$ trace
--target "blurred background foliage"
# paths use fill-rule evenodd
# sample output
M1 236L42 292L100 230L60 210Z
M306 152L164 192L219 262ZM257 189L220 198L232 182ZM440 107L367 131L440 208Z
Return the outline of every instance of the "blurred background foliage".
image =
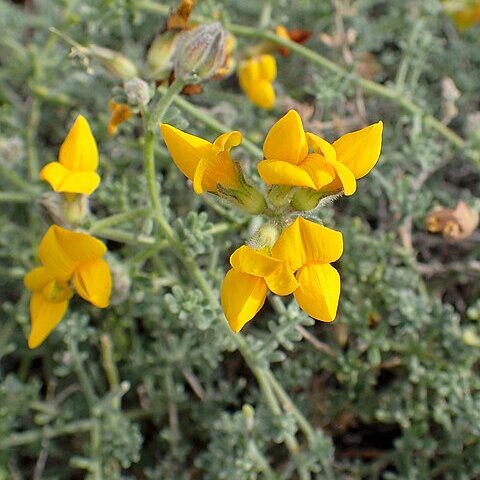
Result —
M461 199L478 213L480 193L478 147L480 143L480 27L460 32L437 0L265 1L199 1L193 14L203 18L273 30L276 25L307 30L312 34L306 46L345 68L347 75L327 71L294 54L278 58L277 105L273 111L262 111L247 103L234 76L205 84L202 95L186 97L169 111L168 121L210 140L217 136L212 118L229 128L238 129L259 147L270 125L290 107L299 110L308 129L329 139L381 119L385 125L383 153L375 170L360 182L355 197L342 198L311 215L344 233L345 252L338 264L343 283L339 315L333 324L314 323L289 298L273 300L243 332L259 364L270 368L312 428L308 436L280 391L281 410L273 415L251 371L219 323L224 321L156 233L151 219L142 214L115 228L99 224L94 234L107 241L116 282L116 304L102 312L74 300L65 319L40 349L28 350L28 296L22 284L23 274L35 264L36 247L46 227L37 200L48 188L37 179L38 167L55 159L64 136L78 112L87 117L99 146L102 183L91 202L91 222L148 205L143 171L141 118L136 115L120 126L118 136L108 137L109 100L123 95L122 83L94 61L84 58L48 27L54 27L84 46L92 43L124 53L142 71L147 48L165 24L166 4L142 0L68 0L19 4L0 0L0 256L1 260L0 385L0 479L260 479L472 479L480 477L480 360L479 231L455 244L424 230L425 218L434 207L454 208ZM251 234L260 221L230 210L214 200L195 196L169 158L159 135L156 144L158 176L170 223L217 292L231 251ZM466 140L460 147L429 127L423 115L433 115ZM384 85L396 94L389 98L364 91L355 80L359 75ZM258 158L240 149L242 162L253 171ZM238 35L236 56L256 42ZM416 112L401 108L405 97L419 106ZM292 436L298 438L298 450L285 448Z

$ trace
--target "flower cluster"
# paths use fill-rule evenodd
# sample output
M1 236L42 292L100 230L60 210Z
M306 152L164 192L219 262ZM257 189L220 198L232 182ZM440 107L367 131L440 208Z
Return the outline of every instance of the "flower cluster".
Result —
M315 319L328 322L335 319L340 293L340 276L331 263L339 259L343 251L343 234L298 216L300 212L315 209L323 198L335 198L341 194L352 195L356 190L356 181L366 175L375 165L380 155L383 124L379 122L341 137L332 144L317 135L305 131L300 117L296 111L291 110L273 125L266 137L263 147L264 159L258 162L257 166L260 177L265 182L266 198L261 191L246 181L240 165L231 158L230 150L241 143L242 135L236 131L223 134L214 143L181 131L170 125L162 124L161 129L166 145L176 165L193 184L195 194L211 193L227 200L251 214L262 214L270 218L251 239L250 246L245 245L237 249L230 257L231 270L227 273L222 286L221 301L225 315L232 330L237 333L254 317L264 304L268 291L281 296L293 294L300 307Z
M54 224L49 227L40 243L38 254L41 266L34 268L26 274L24 281L26 288L32 292L30 303L31 327L28 342L30 348L36 348L42 343L64 316L75 288L77 294L100 309L108 306L112 283L109 266L103 258L107 250L103 243L86 233L70 230ZM85 213L80 206L85 205L84 197L91 194L99 185L100 178L96 172L98 164L98 155L96 143L85 118L80 115L76 120L60 149L59 161L49 163L40 171L40 178L47 181L55 192L60 195L65 203L64 211L68 216L69 223L77 223Z

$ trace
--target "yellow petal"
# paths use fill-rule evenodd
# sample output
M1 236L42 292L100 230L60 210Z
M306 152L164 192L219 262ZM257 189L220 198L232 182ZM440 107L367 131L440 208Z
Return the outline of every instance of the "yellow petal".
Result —
M218 137L213 143L214 147L218 147L222 150L230 151L229 150L234 147L240 145L242 140L242 136L241 132L237 131L232 131L223 134Z
M247 89L246 88L245 92L250 101L255 105L261 108L266 109L273 109L275 102L275 91L273 85L268 81L261 79L259 79Z
M70 231L54 225L48 229L41 242L39 248L39 256L42 263L53 275L60 280L68 280L72 275L76 267L81 263L100 258L105 254L106 248L103 243L88 234Z
M80 264L76 270L73 277L73 283L78 294L87 301L100 308L108 307L112 284L112 281L109 266L103 259L97 259Z
M88 171L92 172L96 170L98 165L98 155L96 143L86 119L80 114L75 121L60 149L59 158L59 162L68 169L74 171Z
M381 149L383 124L381 121L377 123L364 128L358 131L352 132L344 135L334 142L333 145L337 154L337 160L347 166L349 170L353 173L356 179L362 178L373 168L378 160Z
M271 274L265 277L265 280L268 288L274 293L278 295L283 296L288 295L292 293L297 289L299 285L293 273L290 269L286 262L281 262L280 266Z
M235 270L262 278L272 274L281 265L281 261L245 245L243 245L233 252L230 258L230 264Z
M329 263L337 260L343 252L343 238L341 233L309 221L299 216L291 225L284 230L272 249L272 256L279 259L286 261L289 265L292 271L296 271L308 263L314 262L319 263Z
M300 285L298 289L294 291L294 296L300 307L307 313L314 318L326 322L334 321L336 315L340 293L340 277L337 271L329 264L312 264L304 267L297 273L297 279Z
M70 170L58 162L51 162L44 166L40 173L40 178L47 181L55 192L70 193L76 193L90 195L98 186L100 182L100 177L95 171L74 171Z
M28 344L31 349L38 347L53 330L63 317L67 309L69 301L58 302L56 303L50 302L40 293L33 293L30 302L31 328L28 340Z
M310 146L316 153L320 153L325 157L327 161L332 162L337 160L336 152L332 145L329 142L318 136L307 131L306 135L307 141Z
M291 110L274 124L268 133L263 148L265 159L279 160L297 165L307 156L308 150L307 142L301 119L298 113L294 110Z
M286 263L274 258L259 251L244 245L236 250L230 257L230 262L233 268L237 271L265 279L268 287L272 292L278 295L287 295L293 292L299 286L293 273L288 267Z
M240 331L246 323L252 319L258 312L264 304L268 290L265 281L261 278L231 269L226 275L221 290L221 302L223 310L231 329L236 333Z
M257 168L260 176L264 182L270 185L287 185L317 189L314 182L306 170L299 166L293 165L285 161L267 160L263 160L258 163Z
M256 59L250 59L240 63L238 70L239 81L241 89L246 92L260 79L260 68L259 63L254 60Z
M329 185L324 189L327 191L335 191L339 189L344 191L342 192L348 196L353 194L356 190L356 180L354 174L343 164L337 161L336 161L331 164L335 171L336 175L336 181Z
M34 292L41 292L47 284L53 280L55 276L44 267L38 267L31 270L25 275L24 280L24 284L27 289Z
M259 73L261 78L269 82L273 82L277 75L277 67L275 57L269 54L263 54L258 58L259 68Z
M321 155L313 153L308 155L301 163L299 167L305 171L309 176L314 184L314 188L318 190L332 182L335 177L335 170L327 160ZM307 186L305 185L297 185L300 186Z
M228 151L223 151L215 155L202 158L198 164L196 169L193 181L194 192L201 195L204 191L213 192L217 192L217 185L219 184L226 188L240 189L240 181L237 169Z
M168 150L174 162L186 177L193 181L194 175L199 161L204 156L213 148L211 143L201 138L184 132L168 124L161 124L160 128Z

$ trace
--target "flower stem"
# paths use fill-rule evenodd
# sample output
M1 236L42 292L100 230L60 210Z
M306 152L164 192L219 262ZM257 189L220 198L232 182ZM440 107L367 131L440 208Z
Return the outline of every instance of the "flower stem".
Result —
M106 229L121 223L127 222L149 214L150 210L144 207L145 208L138 208L130 210L129 211L117 214L92 222L90 228L88 229L89 233L94 233L100 230Z

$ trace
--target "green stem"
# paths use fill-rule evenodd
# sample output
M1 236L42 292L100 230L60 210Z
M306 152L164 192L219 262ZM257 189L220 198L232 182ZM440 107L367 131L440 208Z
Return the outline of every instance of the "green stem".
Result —
M396 90L363 78L352 72L346 70L330 60L316 52L304 46L287 39L282 38L267 30L260 30L255 28L233 24L228 27L232 33L250 38L262 39L270 41L278 45L285 47L319 67L323 68L341 76L349 79L354 83L362 87L364 91L368 92L393 101L405 110L422 119L424 124L430 127L455 146L462 149L465 145L465 140L443 124L433 116L425 113L423 109L406 97L404 92Z
M82 390L89 406L90 410L95 406L97 402L97 398L94 391L93 387L86 373L80 354L78 350L78 346L75 340L69 339L67 343L68 343L68 348L71 355L74 370L76 374L80 384Z
M147 246L153 245L156 243L156 239L154 237L140 234L132 233L128 231L119 229L107 228L109 229L103 229L99 231L95 230L95 235L99 237L118 242L129 244Z
M142 207L144 208L138 208L125 212L113 215L93 222L88 230L92 234L100 230L103 230L121 223L123 223L148 215L150 211L148 208Z
M71 423L57 427L52 427L46 426L41 429L38 429L12 434L0 440L0 450L21 446L40 441L44 438L50 439L60 436L81 433L90 431L93 427L95 421L90 419L71 422Z
M31 183L26 181L14 171L4 166L0 166L0 173L2 178L9 181L12 185L22 190L27 192L31 192L32 187Z
M30 203L36 198L32 194L25 192L12 192L4 191L0 193L0 203Z
M153 108L153 111L150 112L149 117L148 129L151 130L157 128L162 119L175 97L179 94L186 84L185 80L181 78L176 78L174 82L172 83L158 102Z
M38 155L36 145L36 139L40 118L41 101L36 95L32 101L27 128L27 152L28 168L30 180L35 181L38 179L39 167Z

